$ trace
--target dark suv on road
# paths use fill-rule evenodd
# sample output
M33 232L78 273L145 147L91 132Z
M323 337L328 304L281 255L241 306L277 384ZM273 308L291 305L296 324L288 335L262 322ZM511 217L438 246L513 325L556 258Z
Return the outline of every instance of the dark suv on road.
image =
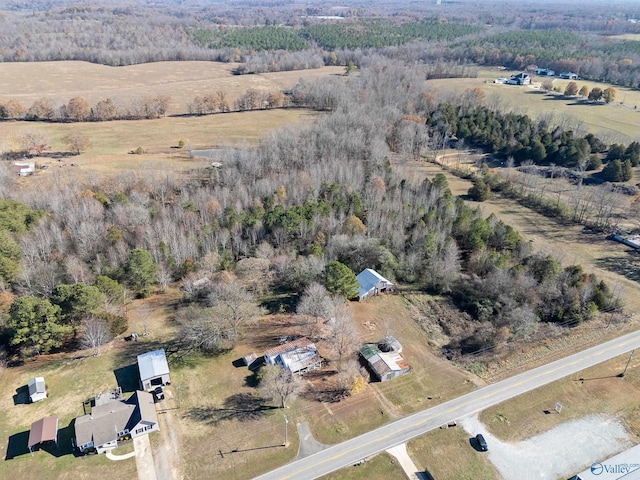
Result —
M477 434L476 437L476 441L478 445L478 448L482 451L488 451L488 447L485 439L482 434Z

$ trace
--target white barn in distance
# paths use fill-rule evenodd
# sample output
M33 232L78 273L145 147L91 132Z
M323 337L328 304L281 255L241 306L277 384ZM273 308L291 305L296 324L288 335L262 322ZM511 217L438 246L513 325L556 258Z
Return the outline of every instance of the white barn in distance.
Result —
M170 383L169 369L164 349L160 349L142 354L137 356L137 360L140 377L140 381L141 389L145 391L150 391L159 386L164 386Z
M372 269L367 268L356 276L359 285L358 298L361 301L372 296L377 295L382 292L389 292L394 290L394 284Z

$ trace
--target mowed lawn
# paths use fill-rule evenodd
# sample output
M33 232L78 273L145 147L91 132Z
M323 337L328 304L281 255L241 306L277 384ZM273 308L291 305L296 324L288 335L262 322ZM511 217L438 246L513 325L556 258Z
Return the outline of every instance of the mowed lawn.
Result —
M441 79L427 81L427 85L439 92L448 91L459 94L468 89L479 88L483 90L488 104L499 105L503 110L529 115L536 118L552 113L556 123L561 123L574 128L578 126L590 132L604 137L607 141L627 143L640 139L640 91L622 87L615 87L617 94L614 102L608 105L603 103L592 104L579 97L566 98L562 95L546 94L539 88L539 84L550 77L533 76L533 84L529 86L519 86L493 83L494 79L503 76L507 78L519 72L513 71L502 71L495 69L482 69L477 78ZM603 83L579 80L575 82L580 89L585 84L590 90L596 87L605 89L611 86ZM552 84L563 92L569 81L555 78Z

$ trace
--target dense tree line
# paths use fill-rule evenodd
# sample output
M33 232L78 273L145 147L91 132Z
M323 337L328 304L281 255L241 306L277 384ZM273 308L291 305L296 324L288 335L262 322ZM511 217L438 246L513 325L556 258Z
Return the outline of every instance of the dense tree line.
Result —
M503 331L509 337L526 337L542 322L579 322L616 301L604 285L572 268L570 276L551 258L534 253L513 229L492 217L486 218L451 195L444 175L415 180L402 177L392 168L390 157L413 159L438 138L429 136L424 119L433 116L434 102L417 72L395 63L362 69L359 76L300 83L294 95L303 103L328 102L332 108L313 124L286 128L271 134L257 148L239 148L221 152L225 166L182 175L158 170L123 175L109 182L92 176L82 185L53 173L38 191L10 190L8 195L33 210L46 212L19 235L9 235L18 246L19 267L7 284L21 298L37 298L40 306L27 309L27 322L55 318L55 325L74 326L77 318L73 305L59 296L60 285L84 285L97 287L103 276L140 296L180 278L192 292L196 280L232 273L246 290L259 294L273 289L296 294L316 282L345 297L353 294L353 274L369 266L396 280L457 298L471 283L478 292L491 291L502 296L463 305L487 332ZM212 346L231 338L233 323L209 325L202 316L202 323L193 326L212 333ZM229 311L225 301L212 299L203 308ZM6 324L13 333L22 327L10 323L24 316L10 313ZM533 312L523 327L521 311ZM486 322L492 311L496 320ZM443 106L442 112L456 111Z
M200 29L193 32L194 37L203 45L213 49L226 47L235 48L240 48L259 51L264 50L279 50L296 51L310 49L310 44L299 35L296 31L290 28L265 26L259 27L224 30L204 30Z
M125 102L107 98L91 105L88 100L82 97L73 97L67 103L57 107L51 99L45 97L35 100L28 108L19 101L14 99L0 102L0 120L20 120L70 122L103 121L126 119L158 118L165 115L171 99L168 95L158 94L159 95L138 98Z
M467 145L478 147L505 159L511 157L519 164L526 161L538 165L553 165L581 170L593 170L601 165L599 155L609 148L603 141L591 134L580 137L574 134L573 130L566 130L559 126L552 127L545 120L535 121L526 115L499 112L482 105L461 104L457 106L447 103L441 103L429 113L427 123L439 137L464 139ZM614 165L616 161L622 165L624 173L618 174L609 174L609 165L605 169L605 179L609 181L628 181L631 177L631 167L636 166L640 163L640 144L633 142L626 146L613 144L604 159Z
M375 48L401 45L419 39L430 41L439 41L456 39L462 36L477 33L481 30L479 26L445 23L441 23L436 20L428 20L423 22L395 23L388 21L373 21L349 23L321 24L305 27L299 32L303 37L328 50L363 48Z

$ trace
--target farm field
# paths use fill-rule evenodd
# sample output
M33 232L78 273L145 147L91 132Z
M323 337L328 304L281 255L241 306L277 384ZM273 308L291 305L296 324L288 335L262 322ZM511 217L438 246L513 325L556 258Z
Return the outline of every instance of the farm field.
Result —
M519 86L493 83L494 79L503 76L508 78L519 72L482 69L477 78L444 79L428 80L427 84L440 92L445 91L460 93L467 89L480 88L485 92L487 102L502 106L505 110L537 117L553 113L556 122L562 122L579 127L614 142L629 143L640 138L638 127L640 123L640 105L640 91L622 87L615 87L617 92L615 101L608 105L583 103L579 97L566 99L563 95L546 94L536 85L549 77L533 77L533 86ZM589 89L597 86L603 89L608 88L609 84L578 80L578 86L587 85ZM563 91L570 81L555 78L553 85Z
M344 67L326 67L315 69L248 75L235 75L231 72L239 64L201 61L169 62L160 62L118 67L108 66L76 61L59 61L61 62L0 63L0 101L16 99L28 107L38 98L49 98L58 106L76 96L85 97L92 105L109 97L115 101L126 102L132 99L155 96L161 94L171 96L167 115L187 113L187 106L195 97L221 91L226 93L231 103L248 89L253 88L268 91L290 90L301 78L315 78L330 75L343 75Z
M91 144L82 154L58 158L47 156L33 158L40 165L47 165L53 168L25 181L26 186L38 177L43 177L64 167L64 171L67 176L72 162L80 173L115 173L127 170L171 169L183 171L210 164L212 160L191 158L189 150L255 143L270 131L294 123L312 121L317 113L300 109L274 109L237 113L230 113L191 117L187 116L171 117L149 120L129 120L72 124L58 123L11 122L5 123L0 131L0 146L9 151L21 149L21 137L28 132L40 132L50 139L52 152L68 152L69 148L62 139L71 132L79 132L87 138ZM139 146L146 152L140 156L128 153ZM179 140L185 141L185 148L177 149Z

